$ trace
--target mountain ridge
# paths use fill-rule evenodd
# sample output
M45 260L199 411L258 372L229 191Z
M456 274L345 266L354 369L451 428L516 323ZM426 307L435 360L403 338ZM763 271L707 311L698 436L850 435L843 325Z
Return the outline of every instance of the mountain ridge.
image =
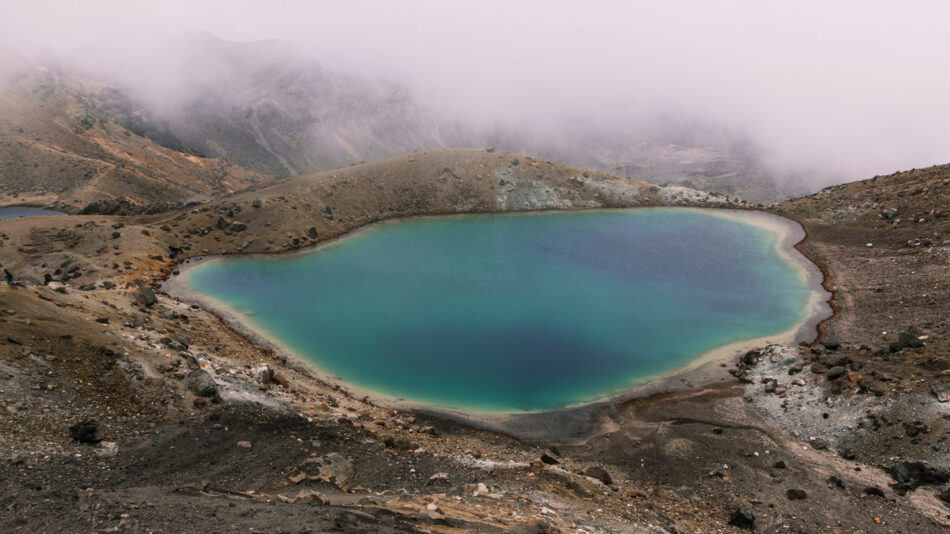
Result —
M204 158L163 147L142 136L136 135L101 112L89 97L89 93L105 89L60 73L55 67L24 61L15 68L7 70L0 86L0 202L7 204L27 202L51 204L60 209L74 212L97 204L107 211L120 208L126 210L164 209L177 203L215 196L272 179L217 159Z

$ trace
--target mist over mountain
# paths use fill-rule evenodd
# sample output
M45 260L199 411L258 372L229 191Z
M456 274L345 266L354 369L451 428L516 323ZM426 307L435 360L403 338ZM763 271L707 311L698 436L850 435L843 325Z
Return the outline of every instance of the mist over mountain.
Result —
M136 113L128 113L129 124L114 120L119 112L101 105L103 98L108 98L111 105L130 107L128 99L117 89L92 80L75 77L65 73L54 57L41 57L34 61L6 52L5 68L0 73L0 195L9 201L55 203L58 207L75 211L94 205L97 211L113 212L146 209L162 209L180 202L200 199L237 190L273 179L221 160L182 153L183 148L160 121L151 121ZM132 132L145 122L153 126L138 128L158 141Z
M0 44L29 57L57 58L70 75L110 86L91 97L104 115L168 149L223 159L262 173L286 176L429 148L490 146L659 182L667 181L741 195L753 200L774 200L878 173L942 163L950 159L950 115L943 103L950 81L943 66L950 58L950 47L940 25L948 13L939 2L914 2L908 7L849 2L828 4L812 2L767 6L736 2L712 4L684 0L665 3L603 2L588 8L567 2L473 3L307 2L288 0L271 7L248 1L130 5L112 0L92 0L64 5L47 2L2 5Z
M201 31L121 54L91 45L63 62L79 76L109 82L90 96L98 109L132 131L166 147L203 156L221 158L257 172L285 176L318 171L425 149L453 147L489 147L570 163L650 181L675 183L707 190L741 195L753 201L775 200L805 191L799 183L776 179L764 165L757 147L741 133L693 117L654 113L628 123L622 116L608 122L583 116L550 116L527 123L516 120L484 122L438 112L406 84L327 69L299 48L279 40L231 42Z
M364 78L322 69L318 62L293 47L276 40L242 43L225 41L206 33L191 33L113 64L98 60L99 50L89 49L74 62L86 76L108 80L131 99L121 104L117 93L97 95L102 109L163 145L212 157L223 158L258 172L286 176L343 166L358 161L382 158L419 149L456 145L459 140L442 138L448 132L427 112L415 103L405 87L382 80ZM136 63L138 68L127 68L128 62Z

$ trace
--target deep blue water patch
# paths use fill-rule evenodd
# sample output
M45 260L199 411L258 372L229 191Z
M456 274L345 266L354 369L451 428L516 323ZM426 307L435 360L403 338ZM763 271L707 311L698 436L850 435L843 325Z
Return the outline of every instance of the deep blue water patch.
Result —
M507 412L552 410L621 392L647 377L679 369L708 351L733 342L785 332L804 320L811 289L803 276L777 253L777 234L746 223L698 210L653 209L637 210L479 216L413 219L377 226L307 254L233 258L202 264L183 273L189 289L211 296L325 372L358 387L425 404L469 410Z

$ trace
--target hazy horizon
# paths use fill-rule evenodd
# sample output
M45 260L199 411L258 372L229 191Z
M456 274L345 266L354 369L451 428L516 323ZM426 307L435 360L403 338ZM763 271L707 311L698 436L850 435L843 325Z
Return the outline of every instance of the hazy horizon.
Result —
M515 125L540 131L565 128L577 121L603 135L647 123L660 115L679 117L742 133L763 151L763 159L779 174L802 173L813 187L950 162L950 69L950 36L942 27L950 14L950 6L937 2L888 3L847 1L834 3L692 2L543 2L447 4L433 1L391 2L193 2L129 3L107 0L68 3L35 2L28 5L0 0L0 45L31 56L48 49L60 57L77 57L92 49L112 51L97 60L105 70L160 51L166 42L185 32L205 31L224 39L240 41L284 40L331 69L393 80L409 85L420 102L442 115L477 125Z

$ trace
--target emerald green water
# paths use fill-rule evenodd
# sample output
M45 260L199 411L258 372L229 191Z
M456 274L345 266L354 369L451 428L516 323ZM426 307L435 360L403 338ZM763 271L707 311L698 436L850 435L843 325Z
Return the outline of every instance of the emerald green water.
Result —
M776 253L777 235L746 223L698 210L650 209L636 210L411 219L377 226L310 253L280 256L229 258L199 265L183 273L188 289L211 296L327 373L355 386L428 405L481 411L510 412L551 410L617 393L646 378L681 368L706 352L729 343L784 332L802 321L811 290L803 276Z

